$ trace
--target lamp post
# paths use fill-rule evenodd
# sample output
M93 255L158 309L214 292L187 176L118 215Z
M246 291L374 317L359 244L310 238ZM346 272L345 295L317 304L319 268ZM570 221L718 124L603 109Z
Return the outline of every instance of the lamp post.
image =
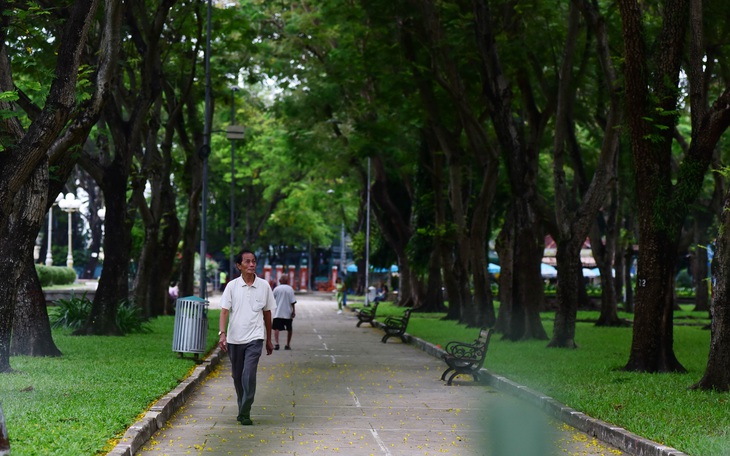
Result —
M227 130L227 137L231 142L231 178L230 201L230 242L229 271L228 280L232 280L234 276L234 255L235 251L234 242L235 216L235 140L244 138L244 127L235 125L235 94L239 87L233 86L231 89L231 124Z
M53 212L53 206L59 203L63 198L63 194L59 193L56 198L54 202L51 206L49 210L48 219L48 228L47 251L45 262L45 266L52 266L53 262L52 253L52 234Z
M204 115L203 145L200 151L200 157L203 161L202 190L201 219L200 254L200 269L199 273L200 291L200 298L206 299L207 294L206 271L207 235L207 210L208 188L208 159L211 149L211 102L211 87L210 64L211 42L211 26L212 0L207 0L206 48L205 53L205 92Z
M68 193L58 204L63 211L68 213L68 242L67 267L73 268L72 237L72 213L78 211L81 205L80 201L76 199L74 194Z
M345 212L341 202L342 213L343 221L341 222L340 243L340 265L339 270L341 275L344 277L347 273L345 265L346 260L345 245L345 231L344 216ZM330 189L326 192L331 195L335 195L335 190Z
M340 252L340 263L341 273L343 277L347 274L346 267L345 235L345 226L344 221L341 224Z
M370 168L371 162L370 157L368 157L367 168L367 184L366 221L366 234L365 269L365 304L369 306L369 297L368 293L369 281L369 265L370 243L370 199L371 195L370 184Z
M97 210L97 215L100 221L102 222L101 227L101 232L100 241L99 245L91 243L98 248L98 251L92 251L91 254L92 261L90 261L90 266L87 270L90 275L92 279L97 279L96 271L100 264L103 260L103 239L105 232L104 224L106 212L106 207L102 207Z

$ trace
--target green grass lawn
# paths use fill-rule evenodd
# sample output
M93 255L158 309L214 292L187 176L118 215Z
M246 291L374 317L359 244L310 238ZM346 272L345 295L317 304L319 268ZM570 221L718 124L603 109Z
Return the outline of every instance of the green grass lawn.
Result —
M628 359L632 334L631 328L600 328L591 323L599 317L598 311L579 311L576 332L577 350L546 348L546 341L510 342L497 336L492 338L485 366L490 371L531 387L591 416L625 428L650 439L676 448L694 456L730 456L730 415L727 402L730 397L727 393L702 392L688 389L704 374L709 348L710 332L703 327L710 322L706 312L692 312L693 305L686 305L675 313L675 353L689 373L683 374L641 374L622 371ZM411 317L407 333L441 346L452 340L471 341L478 335L478 329L443 320L444 313L426 314L414 313ZM387 316L402 314L403 309L382 302L377 310L381 320ZM543 324L549 336L552 332L554 313L545 311L542 315ZM632 319L632 314L620 313L621 318Z
M512 342L501 340L498 335L492 338L486 364L488 369L549 395L567 405L651 439L679 449L693 456L725 456L730 454L728 394L692 391L687 388L701 378L706 364L710 333L702 327L708 322L706 313L692 312L688 306L676 315L675 350L679 359L688 370L688 374L638 374L621 371L627 360L631 341L631 328L597 328L590 321L599 317L597 312L579 312L576 338L579 350L546 349L546 341ZM147 407L176 386L195 366L190 354L181 360L170 350L175 317L159 317L149 324L150 332L122 337L73 337L66 331L54 331L54 339L65 356L58 358L13 357L10 364L17 372L0 376L0 397L8 424L13 455L92 455L107 452ZM479 330L442 320L443 314L413 313L409 324L408 333L442 346L451 340L472 341ZM215 346L218 312L209 311L209 347ZM382 302L378 308L379 317L402 314L403 309ZM543 323L548 334L552 334L552 313L543 313ZM348 302L353 308L363 304L348 297Z
M172 351L174 316L156 318L147 324L149 332L118 337L71 336L69 330L54 330L54 341L63 353L63 357L43 358L20 356L11 358L11 365L15 373L0 374L0 398L7 423L13 456L82 455L104 454L109 451L130 425L140 418L141 414L159 398L171 390L193 370L196 365L190 353L180 360ZM213 348L217 342L218 310L210 310L208 316L210 330L208 334L208 347Z

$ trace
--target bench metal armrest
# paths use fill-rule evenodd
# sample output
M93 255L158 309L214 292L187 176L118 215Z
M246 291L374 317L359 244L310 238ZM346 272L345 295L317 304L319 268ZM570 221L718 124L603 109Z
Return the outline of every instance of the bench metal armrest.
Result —
M403 318L399 317L393 317L391 316L386 318L384 324L387 326L396 326L394 327L402 326L404 323Z
M480 348L472 344L458 343L448 343L446 350L445 358L452 358L465 359L476 358Z

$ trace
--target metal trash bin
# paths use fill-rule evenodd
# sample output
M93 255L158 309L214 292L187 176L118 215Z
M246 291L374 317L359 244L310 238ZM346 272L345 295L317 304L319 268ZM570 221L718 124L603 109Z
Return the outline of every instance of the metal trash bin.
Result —
M176 299L174 330L172 347L172 351L177 352L179 357L184 353L194 353L197 360L198 354L205 353L208 331L208 321L207 314L209 301L203 299L196 296L190 296Z
M365 305L370 305L375 300L377 293L376 288L373 286L369 286L366 295L366 300Z

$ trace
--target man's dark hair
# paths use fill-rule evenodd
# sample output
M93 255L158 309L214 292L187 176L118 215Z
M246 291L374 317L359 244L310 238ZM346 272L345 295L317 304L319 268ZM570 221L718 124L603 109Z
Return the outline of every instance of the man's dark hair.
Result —
M235 263L238 264L242 264L242 258L244 254L249 253L253 255L255 260L257 259L256 254L252 251L248 249L244 249L237 253L234 259Z

